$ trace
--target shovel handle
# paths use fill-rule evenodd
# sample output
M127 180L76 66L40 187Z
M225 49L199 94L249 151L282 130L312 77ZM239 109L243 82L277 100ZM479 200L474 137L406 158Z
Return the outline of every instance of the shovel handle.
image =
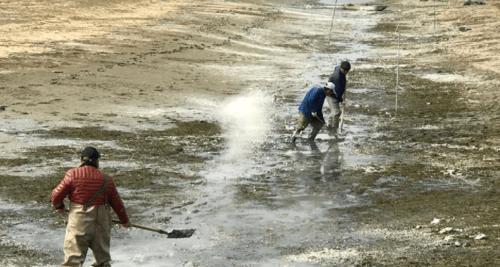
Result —
M168 236L168 232L167 232L163 230L149 227L141 225L135 224L129 224L133 227L141 229L150 231L155 232L162 234L167 234ZM121 222L117 220L112 220L112 222L117 224L121 224Z

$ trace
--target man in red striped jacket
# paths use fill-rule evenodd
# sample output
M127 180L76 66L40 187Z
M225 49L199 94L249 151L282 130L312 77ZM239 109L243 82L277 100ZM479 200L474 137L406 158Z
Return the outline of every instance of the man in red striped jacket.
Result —
M118 216L122 225L126 227L130 227L130 223L126 210L119 194L111 177L104 174L99 170L99 163L100 153L93 147L87 147L81 151L81 163L80 167L70 169L66 173L64 178L52 192L51 201L54 209L61 214L65 214L64 198L68 195L71 202L68 218L64 243L64 250L65 258L62 266L82 266L89 248L93 251L96 262L93 266L110 266L111 259L110 255L111 215L109 205Z

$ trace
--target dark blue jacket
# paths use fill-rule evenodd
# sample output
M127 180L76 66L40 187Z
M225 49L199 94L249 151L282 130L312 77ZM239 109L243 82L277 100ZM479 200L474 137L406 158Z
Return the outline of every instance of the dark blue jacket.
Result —
M324 120L323 116L322 109L326 95L325 94L323 87L319 86L314 86L307 92L300 106L299 107L299 111L304 114L307 119L312 119L312 113L315 111L320 119Z
M330 76L327 82L331 82L335 84L335 98L340 102L344 101L343 100L343 95L345 91L346 85L346 77L340 70L340 66L336 66L333 72Z

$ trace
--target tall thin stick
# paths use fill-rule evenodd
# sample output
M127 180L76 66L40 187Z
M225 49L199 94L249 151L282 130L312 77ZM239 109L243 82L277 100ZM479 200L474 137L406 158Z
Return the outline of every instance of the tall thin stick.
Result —
M436 33L436 1L434 0L433 3L433 8L434 12L433 10L434 22L433 20L434 28L434 36Z
M399 70L400 52L400 40L399 23L396 28L396 29L398 36L397 54L397 58L396 75L396 84L395 91L396 95L395 102L395 116L397 116L398 110L398 96L399 78Z
M335 0L334 6L332 14L331 24L329 34L328 43L330 43L332 30L333 30L333 25L335 14L337 3L338 0Z

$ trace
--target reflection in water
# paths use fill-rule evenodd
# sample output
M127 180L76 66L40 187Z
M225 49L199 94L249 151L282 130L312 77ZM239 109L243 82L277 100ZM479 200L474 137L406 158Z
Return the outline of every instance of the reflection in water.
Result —
M316 152L319 157L317 157L320 162L320 172L322 180L331 180L336 179L340 176L341 172L341 154L339 149L338 142L334 140L331 140L328 145L327 149L323 152L319 149L315 142L310 142L311 150Z

